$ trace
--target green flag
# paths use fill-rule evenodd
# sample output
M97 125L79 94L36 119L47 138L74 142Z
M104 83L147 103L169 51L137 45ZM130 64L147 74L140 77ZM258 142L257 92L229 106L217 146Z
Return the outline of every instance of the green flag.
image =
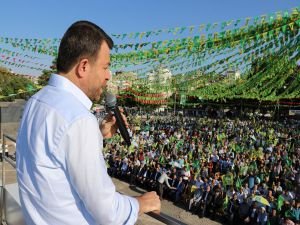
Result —
M228 173L222 176L222 181L225 186L229 185L233 185L233 176L231 172L228 172Z
M277 200L277 210L279 210L280 211L282 206L284 202L284 197L281 195L280 194Z
M134 146L135 145L131 144L128 149L130 153L133 153L135 151Z
M162 154L159 158L159 162L163 164L164 164L165 160L164 156Z
M238 175L236 182L236 184L235 184L237 189L240 189L241 185L242 187L242 182L240 178L239 177Z

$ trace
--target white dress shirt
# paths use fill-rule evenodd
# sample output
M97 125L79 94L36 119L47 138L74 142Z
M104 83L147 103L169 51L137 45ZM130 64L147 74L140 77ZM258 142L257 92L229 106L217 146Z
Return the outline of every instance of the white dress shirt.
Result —
M59 75L52 75L48 85L32 97L26 104L19 130L17 141L17 170L20 198L24 217L27 225L56 225L117 224L134 224L138 218L139 206L137 199L117 193L114 185L107 173L106 165L102 154L103 140L96 117L89 110L93 104L80 89L67 79Z
M168 180L169 179L170 179L166 173L164 171L158 179L158 182L162 184L165 183L166 183L166 184L170 189L170 186Z

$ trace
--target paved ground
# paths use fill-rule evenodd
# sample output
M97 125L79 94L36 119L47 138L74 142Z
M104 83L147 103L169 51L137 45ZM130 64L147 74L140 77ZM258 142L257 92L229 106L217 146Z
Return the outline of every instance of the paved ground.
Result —
M175 206L173 202L167 200L163 200L162 203L162 210L161 210L163 213L175 218L180 221L181 221L186 224L193 225L197 224L198 225L213 225L222 224L215 221L213 221L207 218L201 218L201 219L196 215L194 215L183 208L176 205ZM135 196L140 195L140 194L146 192L142 189L137 187L130 187L128 183L121 181L117 179L113 178L113 182L114 182L119 192L127 194L131 196ZM159 224L164 224L162 223L155 223L156 221L150 218L146 215L144 215L139 218L137 225Z

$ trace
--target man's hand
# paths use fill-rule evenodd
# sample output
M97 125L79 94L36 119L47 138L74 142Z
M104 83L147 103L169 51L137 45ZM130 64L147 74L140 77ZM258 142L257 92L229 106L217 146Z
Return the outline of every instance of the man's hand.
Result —
M153 192L148 192L136 198L138 200L139 204L139 215L141 215L141 214L153 211L153 212L160 213L161 205L161 203L159 197L156 193L157 192L151 191Z
M100 130L103 136L103 138L111 138L116 132L118 128L117 124L116 123L116 119L110 112L109 114L105 116L105 117L102 121L100 125ZM127 122L127 120L124 114L123 113L123 109L120 109L121 115L122 113L122 118L124 121L126 127L128 128L129 126Z

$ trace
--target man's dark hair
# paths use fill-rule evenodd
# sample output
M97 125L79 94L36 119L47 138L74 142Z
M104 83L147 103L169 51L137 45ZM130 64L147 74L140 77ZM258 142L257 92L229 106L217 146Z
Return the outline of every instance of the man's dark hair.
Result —
M70 71L72 67L82 59L87 58L90 60L95 61L99 50L101 45L105 41L108 45L111 50L113 46L113 41L100 27L95 24L88 21L79 21L72 24L65 33L60 43L57 61L57 72L66 73Z

